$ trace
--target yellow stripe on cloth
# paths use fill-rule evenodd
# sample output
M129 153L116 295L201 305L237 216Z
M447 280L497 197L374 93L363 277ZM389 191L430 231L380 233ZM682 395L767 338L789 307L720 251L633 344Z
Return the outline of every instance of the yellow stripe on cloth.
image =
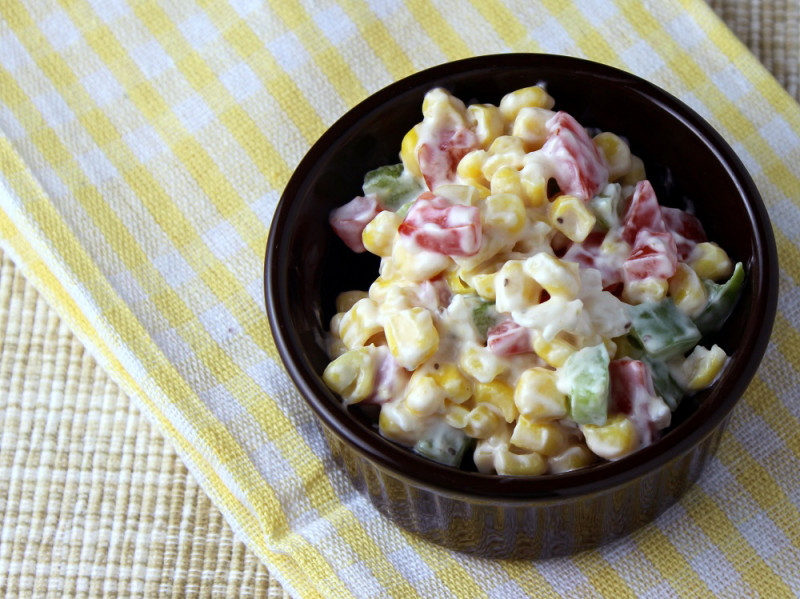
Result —
M799 459L797 389L800 382L800 319L787 298L800 297L800 226L800 110L701 1L693 0L635 2L631 0L452 3L446 0L372 0L188 2L55 0L0 3L0 161L6 194L0 194L0 233L22 269L120 384L158 424L237 531L294 595L309 597L726 596L800 594L800 585L785 564L798 563L799 476L784 464ZM273 208L297 161L332 122L373 91L421 68L468 56L509 51L541 51L585 56L643 75L699 109L741 153L774 215L781 265L781 301L777 328L761 370L734 414L720 451L701 481L656 522L611 545L575 556L541 562L481 560L445 550L405 533L380 516L335 467L317 425L280 366L262 304L263 251Z

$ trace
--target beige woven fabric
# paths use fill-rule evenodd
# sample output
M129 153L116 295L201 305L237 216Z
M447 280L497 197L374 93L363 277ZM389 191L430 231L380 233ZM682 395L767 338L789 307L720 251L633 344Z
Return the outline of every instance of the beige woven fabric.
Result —
M257 596L274 598L287 596L261 563L240 542L164 440L97 365L6 256L0 255L0 516L0 597L53 596ZM800 0L711 0L711 6L796 99L800 100Z

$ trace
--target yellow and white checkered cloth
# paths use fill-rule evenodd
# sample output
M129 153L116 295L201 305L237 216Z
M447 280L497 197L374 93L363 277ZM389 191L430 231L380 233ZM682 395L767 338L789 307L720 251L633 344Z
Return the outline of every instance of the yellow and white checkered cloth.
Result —
M294 596L326 597L725 596L800 596L800 317L800 109L700 0L577 0L499 1L395 0L172 2L111 0L3 1L0 11L0 242L102 365L167 436L234 528ZM773 219L781 260L779 313L763 366L735 413L716 459L686 496L653 524L612 545L572 557L541 562L487 561L452 553L414 538L383 519L334 466L320 431L282 369L269 332L262 300L263 253L272 212L294 165L328 125L371 92L419 69L462 57L510 50L572 54L615 65L647 78L683 99L711 122L733 146L754 177Z

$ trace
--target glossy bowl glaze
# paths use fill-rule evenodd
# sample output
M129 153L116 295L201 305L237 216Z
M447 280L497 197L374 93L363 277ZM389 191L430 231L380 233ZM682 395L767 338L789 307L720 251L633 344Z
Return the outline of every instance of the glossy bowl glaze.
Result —
M431 68L386 87L352 109L325 133L302 160L288 184L275 213L268 242L265 269L266 304L276 345L293 381L321 423L332 448L358 488L365 492L381 512L406 529L451 548L491 557L545 557L570 553L612 540L648 522L675 501L697 477L716 448L731 411L755 373L767 345L777 304L777 255L768 216L755 185L730 147L702 118L673 96L635 76L597 63L560 56L529 54L506 54L468 59ZM328 361L323 340L339 291L367 288L377 275L378 258L350 252L328 227L328 212L360 194L364 174L372 168L397 162L402 136L421 119L422 96L432 87L441 86L466 102L498 103L504 93L544 81L559 110L567 110L584 126L610 131L627 138L634 153L641 157L662 204L683 207L691 201L709 236L746 266L747 276L742 296L723 330L705 343L718 343L732 358L722 377L711 389L684 400L673 416L673 425L660 440L624 459L569 473L534 477L509 477L468 472L433 463L381 437L371 422L356 409L346 409L320 378Z

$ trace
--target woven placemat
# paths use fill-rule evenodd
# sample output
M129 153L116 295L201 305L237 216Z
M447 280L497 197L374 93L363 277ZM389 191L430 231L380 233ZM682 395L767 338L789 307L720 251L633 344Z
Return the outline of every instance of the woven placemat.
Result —
M99 367L6 256L0 255L0 514L0 597L53 596L254 596L275 598L287 596L256 557L241 543L162 437ZM796 99L800 100L800 0L757 1L711 0L710 5Z

